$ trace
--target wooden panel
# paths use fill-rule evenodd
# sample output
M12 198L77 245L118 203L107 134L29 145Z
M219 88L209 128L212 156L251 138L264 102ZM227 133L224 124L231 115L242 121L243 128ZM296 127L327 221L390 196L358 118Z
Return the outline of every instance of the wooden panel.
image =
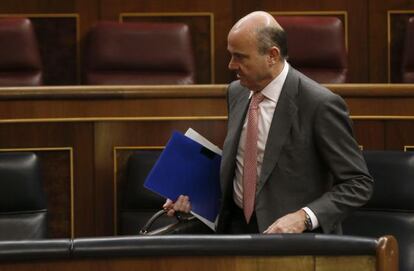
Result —
M13 0L2 0L0 5L2 13L57 13L68 12L68 10L73 10L74 4L77 0L60 1L38 0L27 0L23 2L17 2Z
M385 148L384 127L384 121L380 120L354 120L353 123L354 133L358 143L362 148L364 150L380 150Z
M402 81L402 64L405 39L407 24L409 18L414 16L414 10L412 11L388 11L387 24L388 28L388 49L387 78L388 82L398 83Z
M95 170L94 143L95 139L94 130L94 123L89 122L79 123L69 123L65 123L62 133L70 135L68 141L73 144L74 148L74 237L84 237L96 235L96 220L94 216L94 200Z
M363 271L372 271L376 270L376 261L374 256L368 257L370 256L340 256L336 257L316 257L315 264L315 270L318 271L333 271L331 270L340 271L356 270Z
M74 194L73 185L73 174L72 170L73 166L73 151L71 147L66 149L57 149L53 151L36 151L40 158L41 164L41 172L43 173L44 187L47 195L48 209L48 236L51 238L64 238L70 236L74 236L74 219L73 198Z
M5 271L23 271L28 270L32 271L41 270L76 270L80 271L87 270L103 270L107 271L126 270L183 271L189 270L208 271L214 270L233 271L270 271L277 270L292 271L296 270L309 271L314 271L314 260L312 256L276 256L272 257L260 256L221 256L223 257L215 256L204 257L200 256L194 257L189 256L173 257L154 257L99 259L89 259L69 261L34 262L4 263L1 264L1 269Z
M389 121L386 123L385 130L386 145L385 148L389 150L394 150L405 151L404 146L414 146L414 121L395 120L397 121Z
M221 85L196 85L192 86L134 86L64 87L24 88L0 88L0 119L4 119L24 121L28 120L44 122L57 121L92 121L98 118L114 119L122 117L139 119L148 121L155 117L163 117L167 118L182 116L191 116L195 118L210 116L224 117L226 113L226 106L225 95L227 86Z
M79 83L78 77L79 75L78 65L79 59L79 28L78 30L79 20L78 15L74 14L70 15L41 15L37 16L29 15L28 17L32 20L39 46L44 74L44 85L73 85Z
M293 256L221 256L211 256L207 257L197 256L168 257L164 256L156 259L151 257L129 258L95 259L88 259L69 261L54 261L46 262L42 261L32 262L8 263L2 263L1 267L3 271L48 270L104 270L108 271L117 270L162 270L174 271L197 270L202 271L206 270L245 271L270 271L277 270L292 271L297 270L306 271L349 270L372 271L377 270L375 265L376 261L374 256L341 256L333 257Z
M369 27L368 31L369 51L369 82L388 82L389 78L390 65L388 39L388 29L389 25L387 20L389 11L410 10L414 10L414 4L412 1L396 0L391 1L371 0L369 3ZM398 65L397 60L395 57L392 64ZM397 72L397 66L393 66L393 71ZM394 53L398 53L395 48L393 48Z

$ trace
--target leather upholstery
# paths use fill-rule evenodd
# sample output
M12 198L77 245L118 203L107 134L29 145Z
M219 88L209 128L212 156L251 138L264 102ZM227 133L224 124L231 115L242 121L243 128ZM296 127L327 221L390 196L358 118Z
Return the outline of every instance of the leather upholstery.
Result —
M345 46L344 31L344 27L341 20L335 17L320 16L277 16L276 19L285 30L287 35L289 62L297 69L314 80L320 83L347 83L347 55Z
M46 218L47 214L45 193L43 192L39 169L39 158L33 153L14 153L0 153L0 240L38 239L45 238L46 236L47 223Z
M378 239L359 237L318 234L289 234L257 235L188 235L154 236L97 237L91 238L59 239L14 241L0 241L0 261L47 259L75 259L103 257L113 259L117 257L144 256L183 256L187 255L214 256L230 255L253 256L264 256L319 255L375 255L379 245Z
M405 41L405 45L403 53L402 74L402 82L405 83L414 83L414 49L413 51L414 45L414 17L410 17L408 21L406 31Z
M44 259L67 258L71 255L71 251L73 242L69 239L49 239L47 240L40 240L0 241L0 260L25 260Z
M374 179L375 183L374 192L373 196L366 206L357 211L344 221L343 225L345 234L364 236L377 237L385 235L394 235L399 243L400 257L400 271L414 270L414 181L414 153L410 152L370 151L365 151L364 155L368 168Z
M335 235L315 234L286 234L264 235L255 235L181 235L163 236L125 237L81 238L74 240L73 249L73 257L81 257L146 256L157 256L166 255L170 256L179 255L198 255L202 256L211 255L375 255L378 243L376 239Z
M29 19L23 18L2 18L0 21L0 86L37 86L42 84L42 74L40 54L32 25Z
M125 85L132 84L194 84L194 64L189 27L185 24L171 23L126 23L100 22L90 32L88 36L86 59L86 70L84 74L84 80L86 84L94 84L98 85L117 84Z
M138 234L139 231L153 214L160 210L165 201L164 198L148 190L143 186L147 175L158 158L161 152L160 150L152 150L148 151L135 151L129 158L127 166L127 175L123 187L121 187L122 198L121 207L119 211L120 222L119 234ZM154 229L174 223L176 223L176 219L165 216L163 216L154 223L153 227Z

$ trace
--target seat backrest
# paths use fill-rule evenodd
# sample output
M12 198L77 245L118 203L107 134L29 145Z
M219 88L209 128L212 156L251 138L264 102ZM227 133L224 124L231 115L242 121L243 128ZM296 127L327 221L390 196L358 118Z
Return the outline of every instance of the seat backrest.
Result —
M34 32L30 19L24 18L0 18L0 86L37 86L42 84L42 75L41 60L36 38Z
M400 256L400 271L414 270L414 152L372 151L364 151L364 156L369 170L375 181L374 192L373 196L365 206L354 213L348 218L343 223L344 234L374 237L386 235L391 235L395 236L399 244Z
M0 240L38 239L46 238L47 228L47 215L46 198L44 193L40 176L39 160L36 154L28 152L14 152L12 153L0 153Z
M117 84L125 85L136 84L194 84L195 73L194 62L189 28L186 24L176 23L129 23L99 22L89 33L86 48L86 66L84 72L84 84L94 84L98 85Z
M342 21L336 17L318 16L276 16L276 19L287 33L287 38L289 61L295 68L314 80L320 83L347 83L347 54L345 46L344 29Z
M405 41L402 59L402 82L405 83L414 83L414 49L413 51L414 45L414 17L410 17L407 23L407 25L405 37Z
M123 185L121 188L121 199L119 213L119 230L118 234L137 234L151 216L161 209L165 201L165 199L144 187L144 183L148 174L157 160L162 150L143 150L134 152L128 159L127 172ZM168 225L176 222L176 219L164 216L158 220L154 225L153 228L158 228L162 226Z

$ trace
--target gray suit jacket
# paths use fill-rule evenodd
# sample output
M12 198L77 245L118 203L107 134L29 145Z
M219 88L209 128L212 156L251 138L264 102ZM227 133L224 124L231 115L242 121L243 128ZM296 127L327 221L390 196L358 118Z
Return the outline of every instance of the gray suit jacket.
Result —
M341 222L349 212L367 202L373 192L373 180L368 171L360 150L354 138L347 108L342 98L290 67L275 110L266 145L261 174L257 183L255 210L259 229L261 233L278 218L306 206L315 213L324 233L341 233ZM228 91L228 132L224 143L221 170L222 205L217 228L217 232L225 232L228 224L233 191L233 181L235 169L235 160L241 132L249 102L249 91L240 85L239 80L230 84Z

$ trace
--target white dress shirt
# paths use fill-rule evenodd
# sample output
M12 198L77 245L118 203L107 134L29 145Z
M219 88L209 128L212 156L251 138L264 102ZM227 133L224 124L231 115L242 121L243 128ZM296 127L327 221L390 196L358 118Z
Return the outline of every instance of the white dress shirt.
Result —
M274 113L282 88L287 76L289 68L289 64L285 61L284 66L280 74L271 81L261 92L266 97L259 105L258 136L257 159L257 180L259 180L266 143ZM236 205L243 209L243 164L244 150L246 138L247 115L242 129L236 159L236 163L235 176L233 182L233 188L234 186L233 195L234 201ZM318 221L314 213L309 208L305 207L302 209L310 216L313 228L319 227ZM252 90L249 99L253 94Z

